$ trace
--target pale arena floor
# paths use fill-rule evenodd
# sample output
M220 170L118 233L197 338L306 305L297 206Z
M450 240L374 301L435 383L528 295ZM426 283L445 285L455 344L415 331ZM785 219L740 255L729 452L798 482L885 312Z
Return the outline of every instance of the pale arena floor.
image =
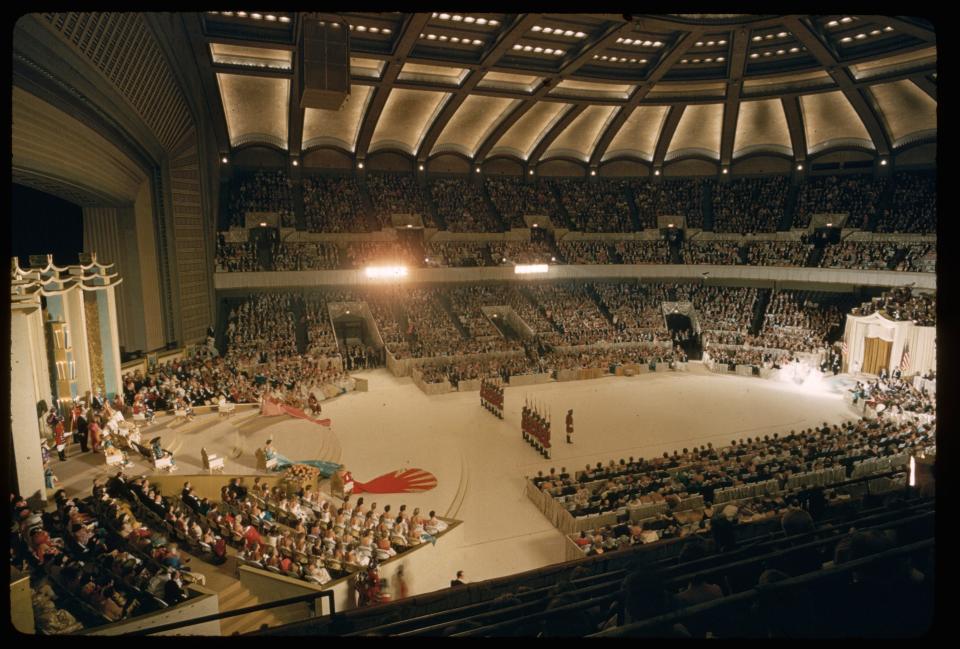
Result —
M292 460L323 459L343 462L360 482L393 470L413 467L430 471L439 479L436 489L418 494L364 495L368 502L416 507L466 522L455 546L438 543L439 557L430 574L408 575L414 594L446 587L458 569L465 569L469 582L498 577L562 561L562 536L526 497L524 477L553 466L575 471L590 463L631 456L648 457L710 442L717 446L729 445L731 439L809 427L826 421L832 423L857 417L844 391L853 381L844 375L823 380L816 386L801 386L785 381L715 374L692 362L689 372L666 372L510 388L506 390L505 420L499 420L480 406L477 392L426 396L407 378L397 378L381 369L356 374L369 380L369 392L347 394L324 404L322 417L332 418L330 429L289 418L261 418L251 410L223 420L213 413L169 430L166 418L144 434L144 441L159 433L175 455L181 477L200 472L200 446L226 458L226 473L256 474L253 452L271 435L279 452ZM70 445L70 458L61 464L53 453L52 466L68 494L89 494L93 477L111 475L100 454L80 454L77 445ZM552 460L545 460L521 439L519 410L527 398L551 413L554 425ZM561 431L567 408L575 410L574 444L566 444ZM127 469L129 476L153 472L142 459L133 458L134 466Z

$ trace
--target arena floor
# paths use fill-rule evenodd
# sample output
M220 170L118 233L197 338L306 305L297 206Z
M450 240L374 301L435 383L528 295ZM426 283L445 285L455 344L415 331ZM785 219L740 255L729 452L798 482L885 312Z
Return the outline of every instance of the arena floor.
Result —
M216 414L200 416L193 422L169 428L164 421L144 434L144 439L161 434L166 447L174 451L181 476L200 472L200 446L226 458L225 473L256 473L253 451L271 435L279 452L292 460L323 459L343 462L359 482L405 467L425 469L438 477L438 487L422 494L366 495L365 499L398 508L401 503L465 521L458 545L442 548L432 572L407 576L413 594L447 587L458 569L464 569L469 582L497 577L563 560L562 536L524 495L524 477L553 466L579 470L589 463L631 456L644 457L708 442L721 446L741 437L796 429L856 417L843 389L853 382L843 375L803 387L792 382L713 374L697 363L690 363L690 372L660 372L632 377L614 377L507 389L505 419L500 421L480 406L477 392L426 396L407 378L398 378L381 369L357 374L369 380L369 392L347 394L324 405L323 416L333 419L330 429L285 417L262 418L252 411L221 420ZM527 397L551 412L554 423L553 458L546 461L521 439L519 410ZM88 495L93 477L110 475L100 454L82 454L71 444L67 463L51 462L67 493ZM567 408L575 411L575 443L567 445L560 431ZM144 461L135 459L129 475L152 472Z

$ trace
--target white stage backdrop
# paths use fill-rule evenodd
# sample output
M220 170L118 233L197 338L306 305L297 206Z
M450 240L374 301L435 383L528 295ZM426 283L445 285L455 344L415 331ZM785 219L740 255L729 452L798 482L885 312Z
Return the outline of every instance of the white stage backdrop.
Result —
M888 319L878 313L867 316L857 316L847 315L844 337L847 347L847 371L857 372L862 368L866 338L877 338L892 342L888 371L892 371L900 366L904 348L909 350L910 362L904 374L909 375L919 373L923 374L936 368L936 327L917 327L912 321L896 321Z

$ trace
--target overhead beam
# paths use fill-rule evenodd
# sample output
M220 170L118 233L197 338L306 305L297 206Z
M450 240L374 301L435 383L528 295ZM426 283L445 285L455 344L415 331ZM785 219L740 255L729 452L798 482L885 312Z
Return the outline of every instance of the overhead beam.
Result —
M634 25L632 22L621 21L606 28L600 36L583 45L577 53L562 64L558 72L546 77L534 93L530 95L501 122L481 144L475 156L475 161L483 161L491 149L508 130L539 101L547 97L549 92L565 79L569 78L581 68L592 60L593 54L607 47L623 34L632 30ZM586 106L591 103L557 99L560 101ZM592 102L595 106L598 102Z
M363 117L355 151L358 160L365 158L374 132L393 86L409 54L418 41L420 33L430 19L430 13L416 13L409 16L400 33L392 58L387 65L379 85Z
M702 34L704 30L697 28L692 28L685 36L681 37L671 49L663 56L650 73L644 83L639 85L624 106L605 129L593 151L589 163L589 167L598 167L612 140L629 118L632 113L642 102L657 82L661 80Z
M877 23L891 26L897 31L914 37L929 43L936 43L936 34L934 30L917 24L908 18L904 17L876 16Z
M731 163L738 121L744 75L746 71L747 54L749 47L749 33L746 28L740 27L733 32L731 54L729 67L731 78L728 84L726 100L724 106L723 122L721 135L720 156L721 165L725 166Z
M541 139L536 145L528 160L529 166L536 166L543 154L560 134L578 117L586 110L587 105L576 105L567 110L563 117L557 121Z
M288 119L288 149L290 156L299 156L302 147L304 114L305 110L301 107L298 69L300 57L294 54L292 62L291 76L289 86ZM294 27L294 42L300 43L303 26L302 20L296 20Z
M662 167L670 142L671 142L686 107L683 103L671 107L664 124L661 130L655 150L652 163L655 168Z
M788 126L793 151L794 159L799 162L806 160L807 147L805 138L805 134L799 97L798 96L780 98Z
M937 101L937 84L931 80L925 75L918 75L909 79L912 81L931 98L935 101Z
M183 24L189 35L193 50L194 57L200 71L200 82L203 88L203 93L208 107L215 139L218 149L222 152L229 151L231 147L224 109L218 83L211 62L208 44L202 33L201 20L201 14L181 13Z
M436 141L458 109L473 91L489 69L493 65L540 20L541 14L533 13L518 16L508 29L502 31L499 39L484 55L478 68L472 70L459 89L455 91L453 95L430 126L416 154L418 162L425 162Z
M865 99L860 89L856 87L848 70L832 53L808 24L798 16L786 16L783 22L827 71L848 100L867 130L877 152L881 156L890 155L890 145L887 135L870 103Z

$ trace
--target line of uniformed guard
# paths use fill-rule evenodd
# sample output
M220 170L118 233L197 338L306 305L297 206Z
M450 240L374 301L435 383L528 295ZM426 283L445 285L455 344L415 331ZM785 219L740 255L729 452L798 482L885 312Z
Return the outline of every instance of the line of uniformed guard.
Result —
M504 400L504 387L502 383L494 379L485 378L481 380L480 398L482 407L486 409L499 418L503 420Z
M522 410L521 428L524 440L532 446L544 457L548 459L551 457L551 446L550 442L551 432L551 421L535 407L525 404Z

